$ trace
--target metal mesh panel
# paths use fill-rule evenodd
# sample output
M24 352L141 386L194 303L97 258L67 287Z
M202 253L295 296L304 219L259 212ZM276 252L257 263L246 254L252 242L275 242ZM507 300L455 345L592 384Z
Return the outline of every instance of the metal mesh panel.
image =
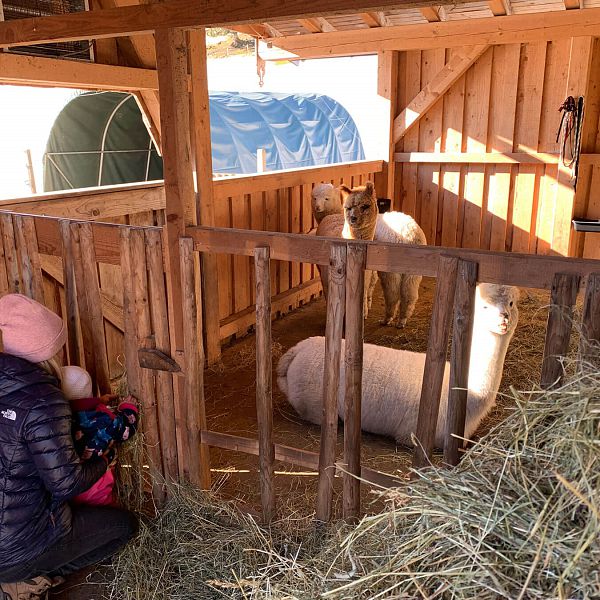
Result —
M86 0L0 0L5 21L24 18L39 17L86 11ZM89 61L91 57L91 43L85 40L47 44L42 44L23 47L9 48L9 52L42 56L70 58Z

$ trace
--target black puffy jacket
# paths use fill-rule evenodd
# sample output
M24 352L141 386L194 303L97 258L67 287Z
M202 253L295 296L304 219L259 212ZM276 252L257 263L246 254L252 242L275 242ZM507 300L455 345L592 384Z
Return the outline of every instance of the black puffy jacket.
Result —
M29 562L71 531L71 512L67 501L90 488L106 470L105 460L100 459L82 463L75 452L71 435L71 409L53 377L34 364L11 355L0 353L0 569Z

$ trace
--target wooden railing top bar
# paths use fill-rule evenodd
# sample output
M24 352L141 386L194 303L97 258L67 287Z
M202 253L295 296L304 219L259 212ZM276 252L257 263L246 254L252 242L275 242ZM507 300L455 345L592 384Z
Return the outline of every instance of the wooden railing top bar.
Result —
M579 275L583 280L591 273L600 272L600 261L590 259L586 260L561 257L508 253L429 246L412 246L371 242L357 242L367 245L367 268L372 270L418 274L431 277L437 277L439 259L443 256L452 256L477 263L479 267L478 281L484 282L542 289L551 289L554 276L557 272ZM272 259L314 263L324 265L329 263L331 245L341 241L336 238L329 238L295 234L218 228L194 227L186 229L186 234L194 239L196 251L252 256L256 247L270 246Z

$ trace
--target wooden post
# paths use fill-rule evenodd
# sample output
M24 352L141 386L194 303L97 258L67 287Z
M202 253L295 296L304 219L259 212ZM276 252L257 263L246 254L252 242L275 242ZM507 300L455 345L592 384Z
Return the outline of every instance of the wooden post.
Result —
M455 290L458 261L456 257L441 256L439 260L434 302L429 334L422 386L416 435L418 442L413 458L413 467L418 468L428 465L433 450L443 381Z
M587 283L583 309L580 344L580 360L584 367L589 366L593 369L600 368L600 272L589 275Z
M266 247L255 248L256 306L256 393L257 415L259 434L259 447L260 481L263 516L266 523L270 522L275 512L274 475L274 463L275 451L273 441L272 372L271 317L271 300L270 249Z
M179 242L181 259L181 275L183 298L183 316L187 325L184 330L184 342L185 404L188 413L184 415L187 424L188 440L190 450L189 475L191 482L197 485L202 489L210 489L210 473L209 450L208 446L201 443L201 431L206 429L203 371L204 361L204 351L201 338L198 334L202 327L198 327L202 309L200 303L200 297L195 293L198 279L196 272L197 263L194 256L194 246L191 238L181 238Z
M188 32L189 40L189 56L191 79L191 109L192 133L191 140L195 164L198 212L197 218L201 225L215 227L215 221L211 137L205 30L202 28ZM221 357L219 306L219 280L217 264L217 258L215 254L202 253L202 280L206 357L209 365L216 363Z
M32 194L36 194L37 192L35 179L35 175L33 167L32 158L30 149L25 149L26 161L26 165L28 176L29 185L31 190Z
M149 289L152 325L156 349L169 356L170 350L167 301L164 279L162 244L160 232L154 229L145 229L146 257L149 279ZM155 371L156 393L160 403L160 410L158 423L160 434L162 456L165 478L174 481L178 478L178 462L173 383L173 377L170 373L162 371Z
M346 246L342 244L332 244L328 273L329 281L327 305L323 389L323 415L321 427L321 436L319 462L319 475L316 517L318 521L327 522L331 517L337 436L338 412L338 395L340 380L340 364L345 307L346 269Z
M81 347L79 335L79 325L77 291L75 285L74 262L71 241L70 221L66 220L60 220L59 225L62 248L63 283L64 287L67 320L68 346L69 364L80 366L82 365Z
M97 385L101 394L111 393L109 370L103 317L98 275L98 269L95 252L92 226L90 222L78 224L79 239L82 263L83 277L90 321L90 329L93 343Z
M459 461L459 448L463 448L464 442L460 438L464 437L468 391L469 368L475 308L475 299L477 282L478 264L460 259L458 265L458 274L454 306L454 319L450 368L450 376L446 432L444 447L444 459L447 464L456 465Z
M260 147L257 151L257 173L263 173L267 171L266 154L266 150Z
M344 460L347 472L343 476L343 514L345 519L354 522L358 520L360 513L360 481L361 425L362 374L363 362L364 322L364 271L366 263L367 248L365 244L349 242L347 246L346 281L346 301L345 370L344 442Z
M5 213L0 213L0 225L2 232L2 238L6 268L8 288L9 293L18 293L22 291L22 286L19 266L17 257L14 228L11 214Z
M548 319L540 386L547 389L561 385L563 370L560 358L565 357L568 351L573 319L573 310L580 284L580 276L576 275L557 273L554 278L551 293L551 302Z

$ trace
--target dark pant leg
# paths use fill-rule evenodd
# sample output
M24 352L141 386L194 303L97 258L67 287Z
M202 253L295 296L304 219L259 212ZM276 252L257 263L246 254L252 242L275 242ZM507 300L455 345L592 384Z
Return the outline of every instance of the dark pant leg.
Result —
M49 548L32 561L0 575L8 581L18 581L42 575L54 576L66 576L87 566L95 564L111 556L131 539L137 530L137 518L127 511L108 507L78 506L72 509L72 528L71 533Z

